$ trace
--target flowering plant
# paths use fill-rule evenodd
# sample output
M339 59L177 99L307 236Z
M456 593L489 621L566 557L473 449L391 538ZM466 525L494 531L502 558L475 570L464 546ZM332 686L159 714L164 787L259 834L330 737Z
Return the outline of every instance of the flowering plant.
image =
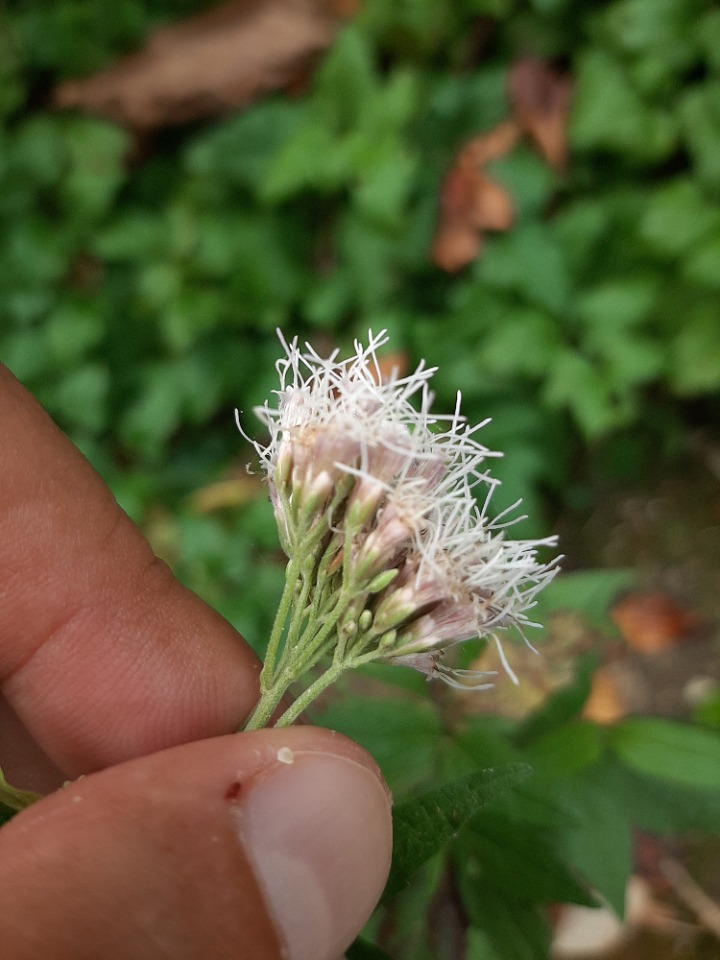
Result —
M452 415L433 414L429 382L436 369L420 364L410 376L382 375L376 352L389 340L384 332L369 336L367 347L356 341L354 356L339 361L337 351L324 360L307 344L305 351L281 338L286 355L276 363L280 380L276 407L267 403L255 411L270 433L266 444L251 439L266 472L282 547L288 557L285 585L261 674L261 698L247 725L248 730L266 725L292 683L324 661L326 666L275 725L289 725L318 694L347 670L376 660L404 664L452 685L476 690L486 686L484 672L454 669L442 661L448 647L474 636L492 637L507 673L516 682L495 632L513 626L523 635L536 594L557 572L557 562L540 562L537 548L556 545L554 537L538 541L508 539L506 512L491 520L487 510L496 484L485 463L497 455L475 440L482 423L472 427L460 411L460 395Z

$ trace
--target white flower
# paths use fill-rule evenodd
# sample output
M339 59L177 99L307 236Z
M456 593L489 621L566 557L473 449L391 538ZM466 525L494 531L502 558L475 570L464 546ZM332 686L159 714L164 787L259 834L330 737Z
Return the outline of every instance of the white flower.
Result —
M538 560L537 549L556 545L554 536L540 541L509 540L506 520L488 518L491 495L497 483L488 472L487 461L497 456L474 438L482 423L472 427L460 412L460 395L452 415L434 415L428 383L435 371L421 364L410 376L382 378L376 352L388 341L384 332L355 347L349 359L321 358L309 345L301 352L296 338L289 344L280 336L286 354L277 364L280 381L276 404L255 409L270 434L267 443L252 441L266 471L280 536L287 555L296 614L276 630L269 649L268 684L278 686L280 673L296 660L307 667L329 653L336 665L352 666L375 659L400 662L457 685L468 685L467 672L451 670L438 661L448 646L475 636L494 636L497 630L515 626L522 635L537 593L557 572L557 563ZM288 592L284 615L288 618L291 600Z

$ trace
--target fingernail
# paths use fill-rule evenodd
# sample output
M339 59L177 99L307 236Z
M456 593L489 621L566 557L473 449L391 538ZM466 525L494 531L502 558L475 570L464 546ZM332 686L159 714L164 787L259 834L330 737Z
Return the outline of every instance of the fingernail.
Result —
M258 778L237 810L240 837L256 875L289 960L333 960L343 953L367 920L381 894L389 867L391 836L389 799L379 779L370 769L352 760L327 753L292 753L287 749L279 751L279 762Z

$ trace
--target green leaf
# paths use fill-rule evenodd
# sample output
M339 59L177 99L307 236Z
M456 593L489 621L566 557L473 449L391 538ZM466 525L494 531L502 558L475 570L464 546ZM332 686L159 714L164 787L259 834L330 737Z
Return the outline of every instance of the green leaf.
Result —
M294 134L304 120L307 111L304 104L280 98L263 102L225 121L210 127L190 145L184 156L186 169L194 176L196 190L208 184L241 184L254 188L261 181L268 164L277 152Z
M363 939L358 939L345 951L345 957L349 960L391 960L388 954L380 948Z
M61 302L57 310L53 311L46 325L47 346L54 362L58 365L76 363L101 341L106 332L102 317L98 315L97 304L92 301L78 298L74 300L66 297Z
M123 160L130 138L121 128L105 122L87 118L74 117L67 124L66 139L70 160L70 167L64 179L61 189L61 196L74 217L96 221L106 212L125 178Z
M659 291L660 279L652 274L608 279L584 290L577 299L576 308L578 315L589 331L607 331L613 336L622 336L625 331L638 325L650 314Z
M505 322L492 328L484 339L480 355L481 362L494 374L525 374L536 377L544 374L562 347L561 335L558 322L547 311L519 306L509 315Z
M428 792L395 808L393 812L394 842L392 865L384 897L391 897L406 885L414 872L432 856L440 851L481 807L507 788L523 781L530 775L530 769L526 764L512 763L474 773Z
M640 236L658 253L672 257L679 255L704 237L720 228L720 212L708 202L695 182L684 178L675 178L655 190L651 197L639 226Z
M570 279L564 252L549 226L534 221L517 227L503 236L495 237L488 243L478 267L479 276L489 285L513 291L523 296L529 302L550 311L562 310L565 306L570 292Z
M479 940L489 945L491 960L547 960L550 944L550 928L545 912L538 906L514 899L479 882L475 869L479 869L477 859L472 859L460 879L459 885L463 903L473 928L477 931L473 946L479 960L486 960L488 953L483 950Z
M375 699L370 710L367 699L345 695L341 700L313 715L313 722L339 731L354 739L367 749L378 763L392 790L399 793L407 792L428 782L437 771L437 754L441 733L440 719L437 710L424 698L393 698Z
M693 25L693 32L698 46L702 49L708 69L716 74L720 73L720 10L711 5L704 15L696 18Z
M329 130L313 119L298 129L281 148L268 165L263 179L258 186L259 197L266 203L278 203L310 186L319 182L324 183L336 178L335 139Z
M62 173L66 160L61 126L46 114L31 114L27 121L18 129L10 156L11 163L16 166L23 177L45 187L57 183Z
M608 615L608 610L619 593L632 587L636 580L637 574L631 569L599 569L568 573L562 573L551 582L540 595L537 602L532 615L544 623L554 611L574 611L582 614L593 628L602 631L614 630Z
M506 817L503 807L499 804L497 809L487 809L473 819L458 844L457 857L463 859L471 855L476 859L479 882L502 890L507 897L537 903L570 902L590 906L596 905L597 900L557 852L555 834L545 828Z
M669 155L675 147L677 136L677 122L670 112L645 102L633 87L627 72L618 60L602 48L595 46L585 49L579 56L576 67L577 75L570 128L571 144L577 148L587 150L609 150L641 162L655 162Z
M356 127L368 104L377 96L379 84L375 69L369 35L355 24L349 24L337 36L328 54L317 72L316 80L317 101L322 110L322 121L338 132Z
M681 395L693 395L717 389L720 384L720 320L716 303L708 301L691 307L683 317L673 343L673 360L669 373L674 390Z
M631 832L628 812L625 808L616 773L611 764L606 762L590 768L577 775L550 783L557 801L566 811L566 829L558 834L558 850L565 860L574 866L591 886L604 896L616 912L622 917L624 911L626 886L631 872Z
M110 386L110 376L107 367L101 363L86 363L81 366L71 367L69 372L57 385L53 393L55 408L62 417L70 424L79 426L93 432L97 432L103 429L107 422L107 403Z
M575 663L575 677L573 682L552 693L535 711L522 721L513 734L513 742L518 745L525 745L540 737L550 733L578 715L582 709L590 693L593 672L597 664L597 657L593 654L585 654Z
M695 53L694 45L690 39L696 5L688 0L619 0L609 6L603 18L603 23L614 46L628 53L646 57L656 52L662 55L668 72L689 66Z
M96 234L92 244L93 253L108 261L142 261L159 259L166 251L166 226L163 220L154 213L146 210L126 210L120 217L113 219L110 225Z
M599 436L623 422L623 412L617 409L612 389L600 364L592 361L575 350L565 349L557 358L548 378L543 395L544 400L550 407L567 407L587 437L592 438Z
M396 149L386 160L376 164L367 171L355 193L355 200L359 209L367 216L388 227L393 227L399 223L408 194L413 185L413 177L418 159L401 149Z
M720 80L706 82L700 86L693 86L688 89L680 104L680 115L682 119L684 136L689 148L699 180L716 191L720 186Z
M682 271L684 277L695 284L710 288L716 291L720 289L720 270L716 267L720 261L720 233L706 239L698 246L692 248L683 260Z
M717 789L703 790L643 774L629 767L623 767L618 788L623 799L623 804L633 824L641 829L660 834L675 834L688 831L710 834L720 834L720 806Z
M525 755L530 763L540 776L555 777L570 776L596 763L602 755L604 744L602 732L596 725L587 721L573 721L552 731L527 747Z
M634 718L624 721L610 732L610 745L627 765L643 773L665 780L691 787L720 790L720 734L664 719L642 718Z

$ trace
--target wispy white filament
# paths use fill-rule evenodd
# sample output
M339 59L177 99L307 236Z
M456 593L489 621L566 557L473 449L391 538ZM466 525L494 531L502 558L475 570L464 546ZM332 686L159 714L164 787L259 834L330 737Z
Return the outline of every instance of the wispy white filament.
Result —
M429 383L436 370L421 363L411 375L383 378L377 352L389 341L384 332L368 335L367 347L355 341L355 353L341 360L337 350L324 359L308 343L301 351L297 337L289 342L279 333L285 354L276 364L280 383L275 402L255 409L270 435L265 443L250 439L266 471L283 543L290 557L301 544L295 540L308 520L298 521L304 509L318 512L318 537L327 558L336 547L336 558L318 566L318 575L326 578L343 568L343 590L351 582L358 593L357 610L363 652L377 650L378 658L405 663L454 685L469 686L471 677L437 662L447 648L470 637L487 636L494 638L504 668L513 681L517 681L494 631L515 626L524 638L523 627L534 626L527 616L541 590L557 572L557 562L540 562L537 550L556 546L556 538L516 541L508 537L513 507L490 519L491 496L498 483L489 473L487 461L500 456L477 441L476 433L488 421L471 426L461 412L460 393L451 415L434 414ZM397 571L391 583L376 593L367 584L383 570ZM354 635L346 621L346 636Z

